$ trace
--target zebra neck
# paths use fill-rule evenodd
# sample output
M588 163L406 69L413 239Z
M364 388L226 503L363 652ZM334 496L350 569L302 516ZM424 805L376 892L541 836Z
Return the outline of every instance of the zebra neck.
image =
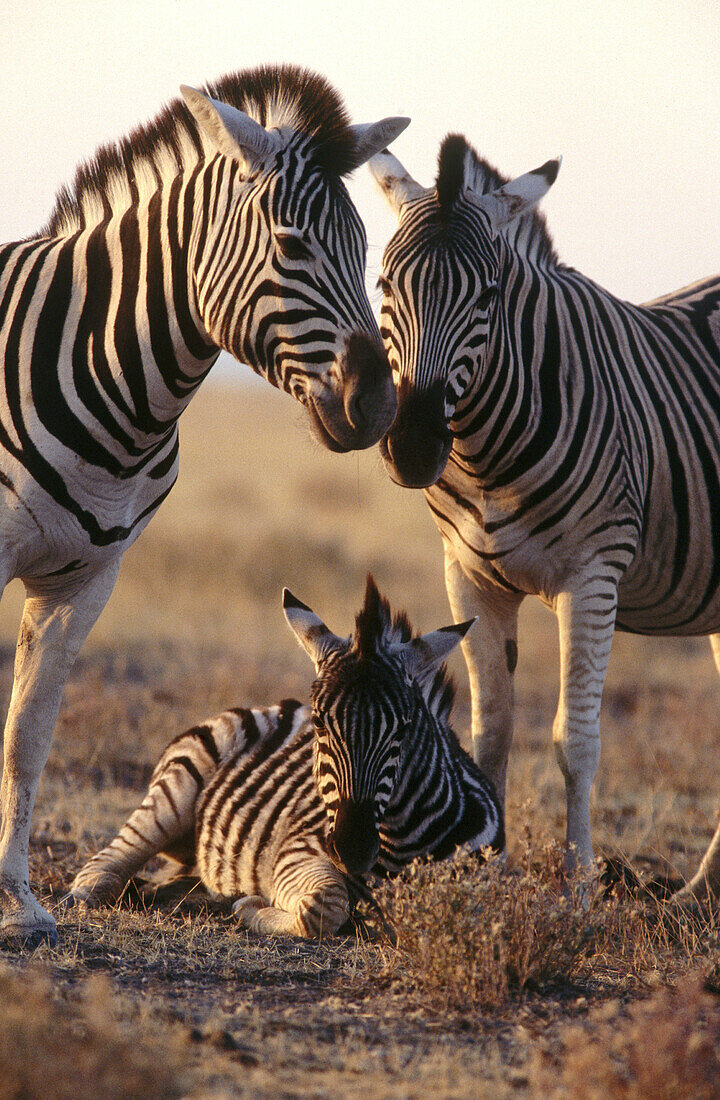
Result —
M577 371L578 328L586 324L574 305L570 280L583 278L558 266L539 266L511 253L500 282L500 294L486 346L476 361L472 379L451 425L455 438L452 460L488 492L516 482L531 468L535 471L554 454L559 433L573 422L579 403L569 402L570 375L574 368L573 394L579 394ZM587 349L581 361L585 372L592 364L586 364Z
M107 390L105 379L114 378L118 390L127 396L126 410L118 399L118 407L150 441L171 429L217 358L219 350L204 333L194 300L189 250L196 172L187 177L178 175L144 201L91 233L92 245L87 251L89 265L98 266L106 256L110 271L120 272L120 293L116 296L101 277L89 283L99 315L105 314L114 336L106 361L102 353L91 355L88 365L100 387Z

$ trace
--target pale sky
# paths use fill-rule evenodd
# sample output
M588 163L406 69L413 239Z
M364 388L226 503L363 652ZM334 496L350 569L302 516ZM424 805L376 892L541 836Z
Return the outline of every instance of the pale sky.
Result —
M461 131L500 171L519 175L561 152L565 158L558 180L542 205L560 257L624 298L641 302L720 270L720 4L715 0L432 0L344 2L340 0L121 0L3 0L3 61L0 70L0 241L30 234L46 220L59 185L71 179L78 161L157 112L182 83L199 84L229 71L267 62L294 62L321 71L342 91L354 122L368 122L389 114L408 114L414 121L393 149L421 184L432 184L439 141L449 131ZM351 180L351 191L369 232L369 280L377 278L381 252L395 224L364 168Z

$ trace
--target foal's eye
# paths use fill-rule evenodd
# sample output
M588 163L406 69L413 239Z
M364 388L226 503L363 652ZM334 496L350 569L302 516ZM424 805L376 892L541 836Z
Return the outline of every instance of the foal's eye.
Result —
M285 258L294 261L305 261L312 258L312 252L310 248L301 238L294 234L286 233L276 233L275 237L279 250Z
M383 295L390 296L392 295L393 291L390 281L383 276L380 276L377 281L376 287L382 291Z

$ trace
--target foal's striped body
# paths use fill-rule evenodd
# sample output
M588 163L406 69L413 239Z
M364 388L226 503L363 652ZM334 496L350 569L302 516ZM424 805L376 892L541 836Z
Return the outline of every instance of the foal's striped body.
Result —
M130 878L154 855L161 851L197 873L208 890L224 898L244 898L246 915L252 910L252 897L262 915L256 923L263 931L313 937L336 931L350 915L349 895L344 875L327 856L326 816L312 777L313 730L311 709L292 699L265 709L230 709L179 735L167 747L154 770L147 795L110 844L90 860L77 877L71 890L74 899L109 904L116 902Z

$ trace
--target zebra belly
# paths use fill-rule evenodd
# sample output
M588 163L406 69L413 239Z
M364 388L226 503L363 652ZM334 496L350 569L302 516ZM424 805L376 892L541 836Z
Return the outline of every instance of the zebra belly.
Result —
M621 555L606 551L600 538L583 532L583 527L534 535L515 524L504 539L487 536L470 514L454 509L446 520L436 512L436 521L444 539L469 578L482 590L537 596L551 608L558 594L572 585L580 574L585 579L592 578L594 569L600 577L607 557L626 565ZM626 555L627 565L618 585L617 629L634 633L665 635L704 635L720 631L720 547L716 556L709 534L705 539L695 538L683 549L673 537L654 543L655 551L639 549ZM601 531L608 542L630 544L628 521L604 516L599 508L588 526ZM672 530L671 519L659 527ZM615 529L611 538L607 536L608 529Z
M677 559L646 554L637 556L618 588L617 629L633 633L653 635L706 635L720 631L720 577L718 573L720 562L714 560L712 552L706 554L682 552L680 556L683 568L674 568Z
M646 498L640 543L618 586L618 628L638 633L700 635L720 631L720 489L714 486L713 479L693 455L688 432L683 433L678 423L677 431L680 460L674 473L660 443L656 443L652 480ZM711 467L720 470L720 446Z
M531 508L525 506L526 494L518 485L502 494L486 494L471 474L449 465L443 478L425 494L444 540L468 577L481 589L536 595L551 607L559 593L609 571L618 577L617 628L637 633L701 635L720 631L720 502L696 472L688 478L681 508L671 490L672 481L669 466L658 456L642 513L627 492L627 480L620 476L601 493L597 491L598 481L592 481L569 510L556 503L555 516L543 514L544 504Z
M20 577L27 582L38 582L72 573L93 572L125 551L140 534L174 484L177 473L177 459L159 479L144 471L128 479L120 479L102 471L90 469L78 459L74 478L66 471L58 474L58 500L34 480L22 464L5 452L0 455L0 568L3 584L14 577Z

